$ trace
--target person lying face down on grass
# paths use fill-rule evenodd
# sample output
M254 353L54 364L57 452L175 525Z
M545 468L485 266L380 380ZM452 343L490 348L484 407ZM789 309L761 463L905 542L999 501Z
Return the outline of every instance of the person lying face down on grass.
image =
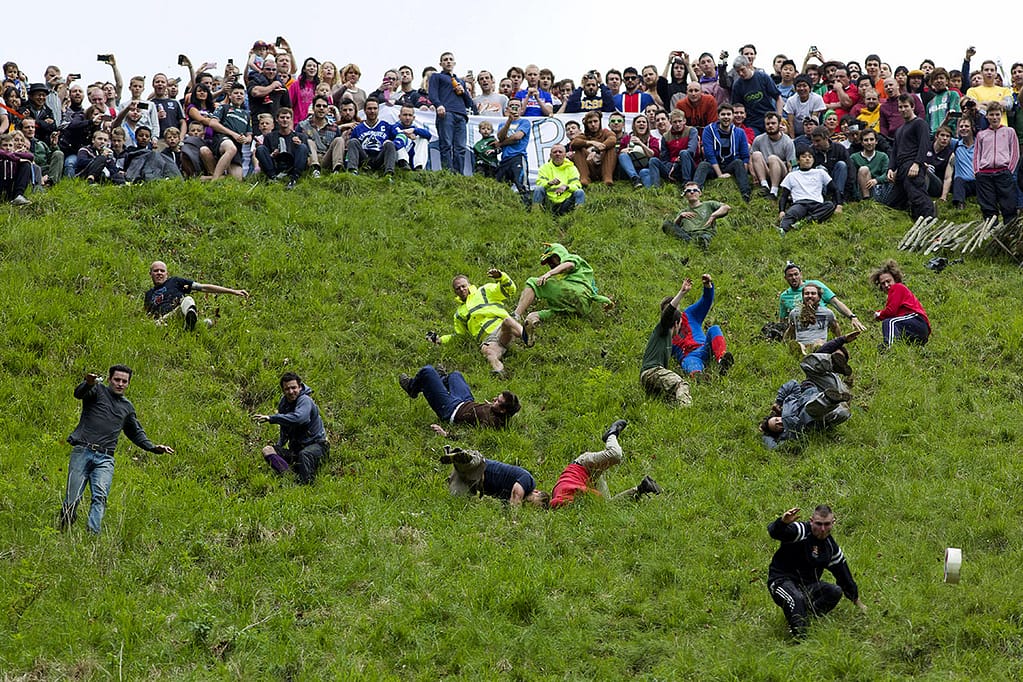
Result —
M485 458L478 451L444 446L444 453L438 460L443 464L450 464L454 467L448 478L448 488L452 495L473 495L494 497L515 506L525 503L540 507L548 507L550 495L538 489L531 473L522 467Z
M603 434L602 439L605 444L605 449L601 451L583 453L567 466L560 475L551 493L550 507L554 509L570 504L581 494L595 494L606 499L621 500L638 500L649 494L661 494L661 489L653 479L646 475L637 486L611 497L603 474L609 469L622 461L623 453L618 441L618 435L627 427L626 420L616 420Z
M398 376L399 385L413 400L422 393L440 421L449 425L463 424L502 429L521 408L519 398L510 391L503 391L492 400L480 403L475 400L469 386L462 373L458 371L447 373L427 364L412 377L404 373ZM441 436L447 437L450 433L439 424L432 424L431 428Z
M807 377L802 383L791 379L778 390L776 402L759 426L764 445L770 449L778 447L782 442L800 437L807 432L825 430L850 419L851 414L848 403L853 398L841 376L851 376L845 344L858 336L859 332L854 332L823 344L817 352L806 356L799 365Z

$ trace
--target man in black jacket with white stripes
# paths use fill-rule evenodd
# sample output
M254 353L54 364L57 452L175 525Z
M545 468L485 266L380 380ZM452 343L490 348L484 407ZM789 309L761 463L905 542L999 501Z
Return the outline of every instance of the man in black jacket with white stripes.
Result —
M860 601L857 587L841 549L830 533L835 519L830 506L820 504L814 511L810 521L798 521L800 508L791 508L768 526L770 536L781 543L773 558L769 568L768 587L773 600L783 609L792 635L797 638L805 635L808 614L825 615L840 602L843 594L865 612L866 606ZM835 576L837 585L819 580L825 568Z

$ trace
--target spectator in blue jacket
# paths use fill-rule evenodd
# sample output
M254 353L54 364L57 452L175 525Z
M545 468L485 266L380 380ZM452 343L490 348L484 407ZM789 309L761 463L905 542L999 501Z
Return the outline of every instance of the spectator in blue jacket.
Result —
M467 150L467 129L468 115L475 112L475 107L465 81L454 75L455 58L451 52L445 52L440 57L441 70L430 75L428 83L429 97L435 108L442 168L464 175Z
M744 201L749 202L751 193L747 170L750 158L748 141L745 132L733 125L733 110L732 105L725 103L718 106L718 120L704 127L702 137L704 159L696 169L694 179L702 190L711 171L718 178L734 177Z

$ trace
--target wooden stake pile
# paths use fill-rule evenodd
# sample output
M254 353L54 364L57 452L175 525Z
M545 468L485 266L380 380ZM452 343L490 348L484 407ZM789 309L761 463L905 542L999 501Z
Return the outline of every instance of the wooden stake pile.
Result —
M942 250L961 253L972 253L987 243L994 242L1019 261L1023 255L1023 239L1019 229L1020 221L1014 221L1008 225L1000 223L997 216L989 219L957 224L950 221L939 222L936 218L920 217L903 237L898 248L927 255Z

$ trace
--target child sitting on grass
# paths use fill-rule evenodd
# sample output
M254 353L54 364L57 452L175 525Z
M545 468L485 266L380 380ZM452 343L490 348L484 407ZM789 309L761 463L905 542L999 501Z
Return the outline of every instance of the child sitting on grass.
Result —
M832 178L823 167L814 167L814 155L809 147L800 147L797 151L798 168L795 172L791 172L782 180L779 198L779 231L783 234L797 226L798 222L804 219L821 222L828 219L835 211L835 203L824 200L824 192L832 182Z

